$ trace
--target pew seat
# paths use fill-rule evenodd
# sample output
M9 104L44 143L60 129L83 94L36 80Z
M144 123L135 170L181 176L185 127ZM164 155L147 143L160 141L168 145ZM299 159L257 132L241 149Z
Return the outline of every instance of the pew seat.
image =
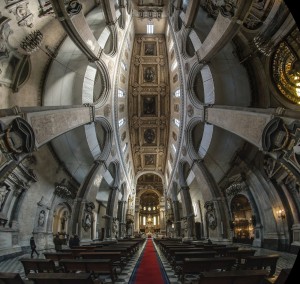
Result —
M236 259L232 257L214 257L212 258L185 258L183 262L182 269L181 271L178 271L178 278L184 280L186 274L193 274L200 275L200 273L205 272L216 270L223 271L227 271L232 270L232 269L236 262Z
M23 280L20 275L19 273L12 273L4 272L0 272L0 284L26 284L30 282L27 280Z
M30 279L35 284L100 284L104 283L100 280L97 280L93 279L90 273L47 273L37 274L32 273L28 274L28 279Z
M198 284L260 284L264 283L264 278L268 275L268 271L264 270L233 270L235 271L213 272L204 272L200 275Z
M38 259L22 258L24 259L20 259L20 261L22 264L24 269L25 275L29 274L31 272L37 273L50 272L60 272L62 271L60 267L57 267L52 259Z
M116 270L112 263L111 259L63 259L59 261L60 266L62 266L64 270L64 272L69 273L74 273L78 272L82 273L86 272L87 273L92 273L92 275L96 277L101 274L109 275L113 282L116 278L117 280L117 275Z
M242 268L243 269L247 270L258 269L265 269L270 268L269 277L272 277L274 274L276 270L276 267L279 256L278 254L272 254L270 255L251 256L245 257L245 262Z

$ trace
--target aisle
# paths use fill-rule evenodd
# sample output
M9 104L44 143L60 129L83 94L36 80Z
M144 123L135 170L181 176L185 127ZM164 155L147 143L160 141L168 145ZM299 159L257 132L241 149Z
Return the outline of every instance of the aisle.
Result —
M147 239L146 245L134 269L128 284L154 284L152 283L159 284L169 284L169 281L153 244L152 239Z

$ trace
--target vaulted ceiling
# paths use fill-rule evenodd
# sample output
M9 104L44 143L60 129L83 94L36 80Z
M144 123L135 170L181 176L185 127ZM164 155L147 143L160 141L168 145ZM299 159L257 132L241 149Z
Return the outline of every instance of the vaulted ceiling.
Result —
M169 80L168 65L166 53L166 44L164 35L157 35L136 34L131 65L129 87L129 100L128 109L131 145L132 149L134 163L135 173L140 174L144 172L152 172L160 175L164 175L168 143L169 127L170 122L169 111Z

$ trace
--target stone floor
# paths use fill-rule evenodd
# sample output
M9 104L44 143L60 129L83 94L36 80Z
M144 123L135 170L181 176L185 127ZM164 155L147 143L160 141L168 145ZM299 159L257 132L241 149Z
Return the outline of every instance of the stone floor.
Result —
M275 279L283 268L292 268L295 262L297 255L284 252L280 252L266 249L256 248L256 255L274 254L275 253L280 255L279 259L277 263L277 268L274 279ZM27 254L0 262L0 272L16 272L20 274L23 279L26 279L22 264L19 260L21 258L30 257L30 254ZM122 271L118 271L118 279L114 282L117 284L124 283L128 283L133 270L144 248L145 242L136 254L132 258L127 264ZM171 284L182 284L182 282L178 280L171 267L164 256L161 252L159 248L154 244L156 248L162 264L165 270ZM191 275L188 275L185 281L185 284L195 283L196 277ZM111 283L110 277L105 278L101 277L105 283ZM40 258L44 258L43 251L40 251ZM250 246L244 245L240 245L242 246L251 248Z

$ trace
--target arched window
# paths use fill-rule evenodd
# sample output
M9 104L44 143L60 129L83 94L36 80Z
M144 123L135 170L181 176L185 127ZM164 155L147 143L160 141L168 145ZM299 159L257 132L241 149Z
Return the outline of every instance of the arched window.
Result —
M128 143L125 143L125 144L122 149L123 153L125 153L126 149L127 151Z
M119 98L123 98L125 95L123 91L119 89L118 90L118 96Z
M175 153L176 153L176 148L174 144L172 144L172 147Z
M124 126L125 120L124 118L123 118L119 120L119 126L120 128L123 124Z
M174 94L174 96L178 98L179 96L180 98L181 94L180 89L177 89Z

